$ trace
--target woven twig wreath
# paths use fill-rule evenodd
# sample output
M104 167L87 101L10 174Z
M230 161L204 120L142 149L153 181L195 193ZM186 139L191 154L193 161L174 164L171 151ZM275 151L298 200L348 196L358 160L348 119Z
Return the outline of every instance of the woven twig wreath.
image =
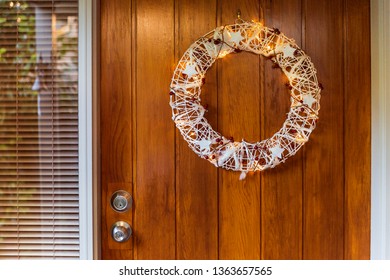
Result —
M193 43L181 58L174 72L171 84L170 103L174 122L191 149L200 156L206 159L216 166L231 170L245 172L263 170L274 167L296 153L307 141L316 124L318 117L321 86L317 81L316 70L309 57L296 44L294 40L287 37L277 29L267 28L260 23L241 21L234 24L218 27ZM236 142L231 138L226 138L212 128L204 116L206 110L200 103L201 88L205 81L205 74L217 59L231 53L246 51L272 58L273 62L280 67L289 80L288 86L291 93L291 107L286 120L281 129L270 138L254 143L250 143L244 140Z

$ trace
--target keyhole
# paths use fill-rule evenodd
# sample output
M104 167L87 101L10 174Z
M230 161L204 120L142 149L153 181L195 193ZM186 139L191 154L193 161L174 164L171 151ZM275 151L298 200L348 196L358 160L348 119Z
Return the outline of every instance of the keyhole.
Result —
M129 193L124 191L116 191L112 196L111 201L111 205L113 209L119 212L124 212L131 208L132 204L132 199Z
M115 210L121 211L125 209L127 205L127 202L124 197L119 196L115 198L115 203L113 204L115 204L117 209Z
M124 233L121 231L116 231L114 235L116 240L121 241L124 239Z

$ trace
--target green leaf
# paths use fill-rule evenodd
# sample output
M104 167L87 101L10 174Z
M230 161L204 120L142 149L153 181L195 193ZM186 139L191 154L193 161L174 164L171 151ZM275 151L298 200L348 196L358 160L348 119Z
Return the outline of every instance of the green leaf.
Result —
M8 51L4 48L0 48L0 58L2 58L2 55Z

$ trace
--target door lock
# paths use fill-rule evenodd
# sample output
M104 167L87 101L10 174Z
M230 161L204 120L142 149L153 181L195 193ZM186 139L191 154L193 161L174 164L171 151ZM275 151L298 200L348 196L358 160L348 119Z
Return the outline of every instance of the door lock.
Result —
M131 195L127 192L123 190L119 190L115 192L114 192L111 198L111 206L115 211L120 212L125 212L129 210L132 206L132 199Z
M128 240L132 234L132 230L130 226L127 222L121 221L117 221L119 222L114 223L111 230L112 237L115 241L120 243L124 242Z

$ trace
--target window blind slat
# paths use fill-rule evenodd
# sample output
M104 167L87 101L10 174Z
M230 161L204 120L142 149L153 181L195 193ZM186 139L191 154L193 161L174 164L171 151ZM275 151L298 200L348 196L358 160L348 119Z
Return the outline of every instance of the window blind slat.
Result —
M29 245L38 244L51 244L52 240L46 240L39 238L33 238L29 237L31 238L18 238L20 239L14 238L8 238L2 241L2 243L9 244L31 244ZM76 238L55 238L56 244L65 245L78 245L78 242Z
M69 207L68 208L62 207L40 207L36 206L38 207L31 207L31 208L27 210L31 213L49 214L54 213L65 213L63 212L69 213L73 213L78 214L78 208L76 207L73 208ZM12 214L14 213L18 213L19 209L17 208L8 208L7 211L0 211L2 213L8 213Z
M77 222L78 217L73 217L77 220L67 219L68 220L59 219L42 219L38 217L37 218L39 219L27 219L29 220L19 218L15 219L8 219L4 220L4 224L1 226L13 226L17 227L22 226L37 226L35 227L40 228L43 226L62 226L73 227L78 228L78 220Z
M28 212L29 213L19 213L19 216L14 215L10 215L7 219L8 220L18 218L22 220L40 220L38 219L47 220L54 220L52 219L59 220L76 220L77 224L78 222L78 214L76 213L39 213L41 214L36 213L32 213Z
M3 251L14 250L18 250L45 251L49 251L49 252L54 249L58 250L71 251L75 251L79 250L79 246L77 245L71 244L65 245L67 244L57 244L53 245L49 244L40 244L42 245L34 244L26 244L22 243L18 244L8 244L6 243L0 250Z
M24 195L18 192L18 193L13 195L3 194L0 197L0 201L4 201L6 202L18 200L26 200L30 202L35 202L35 201L39 202L54 201L68 201L72 202L77 201L78 197L78 194L74 195L66 195L64 194L60 195L48 194L40 194L36 195L32 194L24 194Z
M42 171L47 170L73 170L78 168L78 166L74 164L64 164L66 163L55 164L55 166L52 165L54 164L41 163L38 167L36 163L28 163L30 164L22 163L4 163L0 162L0 168L5 170L6 168L11 169L11 170L19 167L21 169L39 172L42 170Z
M0 259L27 259L25 260L32 259L54 259L58 260L63 259L77 259L79 255L78 256L78 252L73 252L61 251L61 253L56 253L59 251L55 251L55 253L42 251L43 252L34 252L22 251L17 253L12 251L10 252L6 251L0 253Z
M31 259L39 257L50 258L62 257L77 258L78 256L78 252L76 251L55 250L54 250L54 247L53 250L44 251L44 250L39 251L19 250L8 250L0 251L0 256L26 257Z

